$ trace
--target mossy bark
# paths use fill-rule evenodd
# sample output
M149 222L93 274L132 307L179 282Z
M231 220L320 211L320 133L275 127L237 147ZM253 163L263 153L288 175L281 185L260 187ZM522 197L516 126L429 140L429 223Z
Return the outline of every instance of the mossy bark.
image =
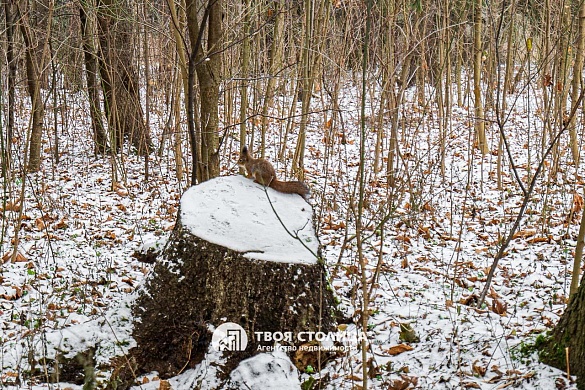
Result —
M323 265L319 263L309 264L263 261L246 258L244 254L206 241L193 235L179 220L166 248L162 254L135 305L134 314L137 319L133 335L138 345L132 352L140 372L158 371L161 377L170 377L185 369L193 367L201 361L208 349L212 335L209 325L216 327L226 322L232 322L242 325L248 336L248 346L244 352L232 352L227 355L229 361L222 369L226 375L242 360L255 354L261 342L256 341L254 332L284 332L329 331L333 325L332 305L334 297L328 288Z
M585 283L582 281L577 293L573 294L566 309L561 318L549 337L540 349L539 355L542 362L560 369L566 371L567 367L566 360L566 348L569 347L569 356L570 374L578 376L577 383L579 389L585 389Z

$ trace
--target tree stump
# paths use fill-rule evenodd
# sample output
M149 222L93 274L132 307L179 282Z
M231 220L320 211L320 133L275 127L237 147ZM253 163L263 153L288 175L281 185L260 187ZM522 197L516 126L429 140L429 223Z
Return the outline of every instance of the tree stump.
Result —
M570 374L577 376L577 384L579 389L585 389L585 283L582 279L578 290L570 299L565 311L557 324L549 336L542 341L538 339L536 347L539 348L539 356L541 361L547 364L567 372L567 347L568 351Z
M132 354L139 372L158 371L161 377L169 377L197 365L208 351L214 329L226 322L238 324L244 329L248 339L247 348L243 351L223 352L227 359L221 370L227 375L242 360L258 353L259 345L273 344L275 341L260 340L255 332L291 332L295 335L301 332L331 331L333 324L333 295L327 283L324 265L318 258L320 247L314 230L312 207L297 194L283 194L262 186L242 176L231 176L217 178L192 187L183 195L176 225L167 245L159 257L136 302L134 313L136 320L133 336L138 343ZM300 345L294 336L291 340L281 340L279 344Z

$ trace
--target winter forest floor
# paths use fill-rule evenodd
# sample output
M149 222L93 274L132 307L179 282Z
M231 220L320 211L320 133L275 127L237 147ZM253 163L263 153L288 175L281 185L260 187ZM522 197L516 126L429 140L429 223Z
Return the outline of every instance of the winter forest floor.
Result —
M455 105L442 132L432 90L425 91L427 102L419 102L417 91L409 90L399 114L399 156L395 164L396 184L389 188L385 171L390 122L384 121L384 151L380 174L373 174L377 102L366 108L367 151L364 255L368 263L368 281L373 282L369 324L371 388L393 388L452 389L466 388L573 389L564 373L539 363L529 347L538 335L554 327L566 304L582 203L582 172L576 172L564 136L559 151L559 171L553 178L550 157L517 234L499 265L484 307L477 309L467 304L480 294L498 244L514 223L523 195L512 173L509 159L503 155L502 189L496 188L498 137L496 126L487 126L490 152L482 157L474 146L473 105L467 101ZM185 181L176 180L172 150L167 141L160 156L151 153L146 181L144 159L131 152L117 155L118 183L113 186L112 163L108 157L94 157L87 108L81 94L68 97L70 117L58 118L59 163L51 156L55 142L54 130L48 131L42 172L21 179L23 133L16 138L13 180L3 182L7 198L2 223L2 261L12 254L16 221L22 209L23 219L16 262L4 262L0 276L0 322L1 328L0 387L13 385L17 388L59 388L55 385L42 385L44 358L53 358L57 352L70 356L94 346L97 378L105 383L111 373L110 360L134 346L130 306L136 289L152 267L131 257L134 251L146 243L164 242L173 226ZM305 157L306 179L312 191L311 201L320 220L319 235L334 286L345 314L358 322L361 290L356 248L353 206L359 158L359 88L348 81L342 91L338 117L331 125L331 104L326 95L313 99L315 112L310 119ZM538 91L510 96L509 119L505 127L515 164L524 184L532 177L542 153L542 121ZM361 384L361 351L351 351L329 362L321 372L331 389L349 389ZM290 167L298 125L290 136L284 161L277 161L286 121L271 120L266 155L284 178ZM240 146L235 135L226 137L221 175L237 174L236 160ZM396 354L401 324L409 323L421 341L411 343L412 350ZM157 151L165 117L161 108L151 111L151 128ZM17 195L24 186L26 199L20 203ZM285 107L291 102L282 96L278 103ZM441 141L444 141L444 164L441 164ZM27 114L17 128L26 129ZM63 383L60 388L80 388ZM285 116L283 107L274 116ZM32 367L42 368L31 374Z

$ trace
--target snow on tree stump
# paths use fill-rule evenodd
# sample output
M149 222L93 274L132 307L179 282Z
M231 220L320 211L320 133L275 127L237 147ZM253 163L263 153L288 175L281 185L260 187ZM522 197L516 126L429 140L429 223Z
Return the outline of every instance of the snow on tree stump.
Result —
M133 336L138 344L133 354L139 372L157 371L163 377L168 377L195 366L202 360L212 340L213 329L226 322L238 323L247 333L248 345L245 351L224 353L228 358L222 369L226 375L242 360L255 354L266 341L257 341L255 332L304 332L331 331L333 324L333 296L327 284L324 266L315 256L320 252L319 243L314 231L312 207L297 194L283 194L257 184L241 175L217 178L190 188L182 197L177 223L168 243L138 298L134 311L136 321ZM299 346L294 338L287 344Z

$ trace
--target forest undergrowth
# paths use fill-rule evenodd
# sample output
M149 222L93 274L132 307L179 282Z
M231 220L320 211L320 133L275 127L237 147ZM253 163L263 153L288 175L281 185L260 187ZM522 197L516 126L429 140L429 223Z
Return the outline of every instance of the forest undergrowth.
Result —
M371 388L417 388L430 389L475 388L574 389L564 373L539 363L530 347L538 336L554 327L567 302L575 244L583 206L581 169L573 165L563 137L555 160L548 158L521 224L498 266L484 306L475 308L497 248L513 224L524 197L513 173L508 156L503 156L499 189L497 166L499 134L495 124L486 126L490 152L482 156L475 146L473 104L465 100L444 119L436 108L431 87L424 91L425 102L414 88L408 90L398 114L399 131L392 175L386 171L390 120L378 121L378 87L373 84L367 113L367 148L363 253L367 263L370 300L367 363L356 350L339 355L319 370L302 374L302 382L312 377L332 389L351 389L360 384L362 367L367 364ZM5 202L2 223L2 271L0 275L1 370L0 387L44 388L49 361L59 354L71 357L91 347L98 381L106 384L112 371L111 358L125 354L135 343L131 337L132 323L130 307L136 290L152 267L131 257L135 250L145 245L163 245L175 222L179 200L187 182L176 179L174 157L168 143L150 154L147 176L144 159L128 147L114 157L94 156L87 108L81 96L71 96L67 123L63 118L43 145L44 164L40 172L21 177L27 122L19 122L14 140L14 169L9 180L3 180ZM362 290L355 228L359 150L359 88L347 80L333 118L333 106L326 93L314 100L307 132L305 179L312 190L311 202L319 219L318 231L331 280L347 322L359 323ZM523 90L509 96L510 116L504 127L516 170L524 184L532 178L543 152L543 120L538 92ZM296 125L286 138L286 109L275 109L268 130L266 155L283 178L289 176ZM223 134L222 175L237 174L236 160L241 146L233 134ZM165 121L161 102L149 114L155 149L159 148ZM378 159L379 169L374 169L378 131L384 156ZM224 129L233 130L233 119L220 115ZM286 107L291 99L280 95L275 106ZM15 240L15 224L20 220L19 240ZM59 162L52 153L59 142ZM283 145L287 145L282 160L277 159ZM28 111L23 97L18 110ZM257 126L252 112L249 127ZM181 134L185 152L186 134Z

